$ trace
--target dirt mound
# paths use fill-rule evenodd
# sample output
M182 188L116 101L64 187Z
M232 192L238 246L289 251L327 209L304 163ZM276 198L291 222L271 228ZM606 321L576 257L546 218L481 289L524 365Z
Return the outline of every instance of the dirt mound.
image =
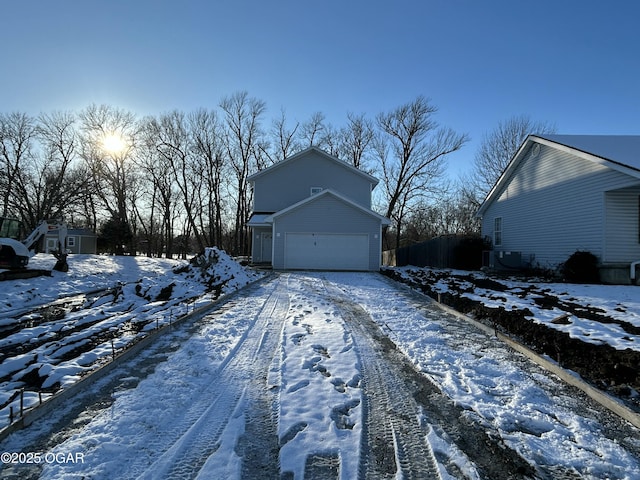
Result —
M223 250L216 247L208 247L201 253L193 257L187 265L178 268L173 272L183 274L188 278L196 278L204 284L205 284L208 292L213 293L216 298L222 294L236 289L258 278L260 274L246 268L236 261Z

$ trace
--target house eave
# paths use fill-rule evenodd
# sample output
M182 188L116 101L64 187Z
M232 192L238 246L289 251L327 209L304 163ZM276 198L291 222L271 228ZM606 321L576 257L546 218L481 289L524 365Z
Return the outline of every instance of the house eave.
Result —
M266 168L247 177L247 180L252 183L258 178L271 173L274 171L303 156L310 152L315 152L329 159L339 165L368 180L372 184L371 189L372 191L379 182L378 179L340 159L330 154L315 146L312 146L280 161Z
M529 134L509 163L494 186L489 192L480 206L476 214L476 218L481 218L489 207L507 184L511 181L511 177L513 173L524 160L529 149L536 143L554 148L563 152L572 154L589 161L599 164L628 175L635 178L640 179L640 170L634 167L612 159L583 150L559 141L564 136L558 136L554 141L553 136L535 135Z
M267 220L273 212L266 212L268 213L262 212L264 213L253 213L247 223L247 226L255 228L256 227L271 227L272 222Z
M486 210L493 201L493 197L499 192L510 177L512 172L516 169L520 162L524 157L523 152L528 149L529 145L533 142L533 136L529 135L522 144L516 153L512 158L494 186L489 192L480 206L476 214L476 218L481 218Z
M278 217L300 208L325 196L331 196L356 209L379 220L383 226L387 226L391 224L390 220L383 216L349 199L330 189L326 189L319 193L306 198L286 208L272 214L265 218L265 221L271 223Z

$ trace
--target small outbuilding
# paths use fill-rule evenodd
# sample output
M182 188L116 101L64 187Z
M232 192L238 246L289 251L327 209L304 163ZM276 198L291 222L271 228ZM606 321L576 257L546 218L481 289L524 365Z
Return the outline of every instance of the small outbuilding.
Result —
M66 248L70 253L77 254L97 254L97 236L95 232L90 229L79 228L81 229L68 229L66 244ZM58 230L51 230L45 235L44 246L44 252L49 253L58 249Z

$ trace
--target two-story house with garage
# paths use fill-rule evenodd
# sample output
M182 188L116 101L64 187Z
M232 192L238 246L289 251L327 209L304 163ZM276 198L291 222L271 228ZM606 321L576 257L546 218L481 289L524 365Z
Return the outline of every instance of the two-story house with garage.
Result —
M252 232L252 261L256 264L269 264L275 269L378 271L381 265L382 227L389 225L390 221L372 210L372 191L379 182L376 178L315 147L311 147L250 176L249 180L253 187L254 197L253 213L248 223Z

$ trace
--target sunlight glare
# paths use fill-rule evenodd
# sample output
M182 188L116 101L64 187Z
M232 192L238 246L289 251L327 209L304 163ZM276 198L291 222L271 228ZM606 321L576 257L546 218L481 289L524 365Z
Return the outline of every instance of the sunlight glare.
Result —
M109 134L104 137L102 141L102 148L107 152L113 154L117 154L122 152L126 147L124 139L118 134Z

